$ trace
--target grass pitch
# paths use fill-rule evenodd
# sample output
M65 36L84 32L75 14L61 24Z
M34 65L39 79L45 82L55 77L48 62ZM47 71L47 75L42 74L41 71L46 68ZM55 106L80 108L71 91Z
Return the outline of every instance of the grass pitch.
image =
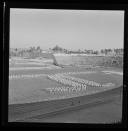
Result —
M13 63L9 65L10 69L15 68L13 70L9 70L9 76L13 76L9 78L9 107L12 107L12 106L17 107L18 104L21 105L24 103L28 103L32 104L33 102L38 103L38 102L47 101L55 99L63 99L86 95L98 92L102 92L102 91L118 87L122 85L123 85L123 75L116 74L112 73L102 72L105 71L109 71L122 72L124 71L120 68L110 67L101 67L93 68L82 65L83 66L67 66L56 68L57 66L54 65L45 59L40 61L41 60L19 59L18 57L18 61L16 58L15 61L17 64ZM24 121L35 122L54 122L79 123L104 123L117 122L121 120L122 102L119 96L117 98L113 100L106 103L99 104L95 105L94 104L88 105L80 109L72 111L68 111L64 113L64 112L49 118L44 119L42 115L40 114L39 116L27 119L28 118L24 119ZM50 75L58 73L67 73L72 72L77 72L76 74L67 74L69 75L78 78L85 79L90 81L94 81L102 84L107 83L114 83L115 85L116 86L103 88L104 87L95 87L87 86L87 87L86 91L72 92L63 93L51 94L45 91L44 89L52 87L61 87L65 85L60 84L55 81L49 80L46 75ZM17 112L16 108L11 109L9 108L9 119L15 118L15 114L17 117L17 113L23 115L22 112L24 107ZM29 67L30 69L14 70L21 67L24 68ZM90 73L86 74L79 74L78 72L87 72L89 71ZM23 75L29 75L32 77L19 77ZM49 67L50 65L51 69L42 67ZM108 94L108 95L112 96L116 94ZM39 69L35 69L32 67L39 67L37 68ZM33 76L38 74L38 77ZM93 71L97 72L95 73L91 73ZM42 105L41 108L45 108ZM38 110L35 110L37 112L38 114ZM33 107L31 110L34 110ZM37 107L40 106L39 104ZM102 95L103 97L103 92ZM27 105L29 104L24 104ZM12 116L10 115L13 114Z
M123 84L123 77L119 75L111 74L106 74L103 72L102 71L106 69L96 68L98 69L90 69L75 67L64 67L66 68L47 70L28 70L10 71L10 73L8 74L12 75L33 74L45 74L46 76L43 76L35 78L29 78L13 79L9 81L9 104L26 103L48 100L53 99L61 99L63 96L63 98L77 96L81 95L85 95L88 93L94 92L97 91L101 91L104 89L96 87L94 87L96 88L87 86L87 88L86 92L81 92L62 94L55 94L55 95L47 93L43 90L44 88L55 87L59 87L63 86L63 85L51 80L47 79L47 76L48 74L52 74L70 72L78 72L91 71L95 70L96 72L97 73L83 74L75 74L72 76L76 77L89 80L92 80L96 82L103 83L114 83L116 86L114 88L119 86ZM108 70L107 68L106 70Z

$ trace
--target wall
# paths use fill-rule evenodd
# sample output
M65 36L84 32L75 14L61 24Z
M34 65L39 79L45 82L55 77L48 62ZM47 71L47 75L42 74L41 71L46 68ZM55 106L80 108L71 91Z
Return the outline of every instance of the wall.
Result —
M122 87L118 87L118 88L113 89L102 92L89 95L76 97L64 99L56 100L47 101L31 103L23 104L19 104L9 105L9 121L22 121L24 119L34 117L40 115L44 116L45 117L49 115L54 114L60 111L71 109L75 108L79 106L91 104L99 102L103 102L108 99L113 99L116 95L120 95L121 91L122 91Z

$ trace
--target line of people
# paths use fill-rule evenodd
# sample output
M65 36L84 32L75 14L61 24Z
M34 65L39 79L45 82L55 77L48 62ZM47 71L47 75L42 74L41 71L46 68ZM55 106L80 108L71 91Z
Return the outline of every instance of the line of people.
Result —
M103 86L99 83L92 81L82 79L74 77L72 77L68 75L60 74L61 73L53 75L48 75L48 78L52 80L54 80L61 84L75 87L86 87L86 85L91 86L97 87L101 87Z
M61 93L68 93L75 92L86 91L86 88L84 87L67 87L69 86L65 87L67 86L63 86L61 87L54 87L44 88L43 90L47 91L48 92L56 94Z

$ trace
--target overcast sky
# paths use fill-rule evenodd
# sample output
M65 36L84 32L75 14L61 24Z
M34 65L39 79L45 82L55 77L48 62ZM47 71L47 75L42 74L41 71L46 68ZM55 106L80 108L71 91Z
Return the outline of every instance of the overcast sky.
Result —
M88 10L63 10L43 9L11 9L10 12L10 47L13 48L27 48L31 46L39 46L43 49L53 48L55 45L59 45L61 47L69 49L76 49L74 50L81 49L93 49L98 50L104 48L123 48L124 18L124 12L122 11L100 11L92 10L94 11Z

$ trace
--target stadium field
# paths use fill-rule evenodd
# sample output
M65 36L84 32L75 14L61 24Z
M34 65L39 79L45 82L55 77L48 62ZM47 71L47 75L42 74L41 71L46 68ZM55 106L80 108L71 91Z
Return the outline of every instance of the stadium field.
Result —
M122 85L123 83L123 78L121 75L113 74L107 74L103 72L105 69L91 69L91 70L84 68L79 68L75 67L73 68L66 68L47 70L32 70L10 71L10 76L14 76L11 78L10 77L9 86L9 102L10 104L23 103L27 103L38 101L49 100L52 98L56 99L59 97L63 96L67 97L71 97L75 95L83 95L91 91L101 90L101 92L103 88L95 87L91 87L87 86L87 90L83 92L69 93L51 94L47 93L43 90L44 88L55 87L59 87L63 86L62 84L58 83L55 81L49 80L46 76L50 74L63 73L67 72L65 73L75 72L75 74L70 74L70 76L74 76L75 77L97 82L102 84L105 83L113 83L116 85L113 87L117 87ZM80 74L78 73L81 72L87 72L90 71L90 73ZM30 77L25 77L21 75L30 75ZM37 75L42 74L39 76Z
M111 98L111 97L116 96L115 94L111 93L110 101L108 100L108 105L112 108L106 107L107 105L101 104L96 107L93 103L95 109L92 109L93 114L89 115L89 108L85 111L84 109L76 110L80 115L76 118L75 114L71 111L71 114L67 116L67 114L63 113L54 117L46 119L42 119L45 117L40 114L42 113L50 111L54 108L53 110L62 106L69 101L78 97L82 97L91 95L104 92L108 90L115 89L123 85L123 71L121 68L109 67L99 67L77 66L65 66L61 67L51 64L47 64L44 62L36 64L30 63L28 65L27 60L25 64L15 64L9 67L9 121L34 121L41 122L49 121L49 122L53 121L55 122L59 120L63 122L87 122L92 121L98 119L98 113L101 119L96 122L104 120L107 121L113 121L121 119L121 101L119 102L120 104L113 105L116 101L117 104L120 99L118 92L117 97ZM51 88L57 88L55 89L62 88L67 89L75 88L66 83L66 80L71 77L74 79L78 79L96 82L102 85L109 83L114 84L111 86L94 86L86 84L85 89L81 88L81 90L72 91L68 90L68 91L57 90L53 92L48 91ZM102 110L107 109L103 112L109 111L108 113L110 116L110 109L114 113L116 108L118 108L118 112L116 112L114 116L106 119L104 117L108 115L102 115ZM49 107L47 103L54 101L62 100L66 100L61 106L61 102L56 108L56 102L54 107ZM49 78L48 76L53 76L54 78L57 74L61 79L65 76L65 83L58 82ZM94 101L99 101L99 98L93 98ZM46 106L48 106L47 110L43 105L44 101ZM82 114L87 116L86 118L82 118ZM100 98L104 99L104 95L101 95ZM73 83L73 80L69 80L69 82ZM30 111L27 110L33 110L31 115ZM75 87L79 83L77 81ZM106 94L107 99L110 97L107 95ZM106 100L102 100L104 104ZM31 106L35 103L35 107ZM25 112L23 116L22 111ZM88 98L86 101L88 104ZM34 112L34 116L32 116L33 114ZM74 118L74 120L70 118Z

